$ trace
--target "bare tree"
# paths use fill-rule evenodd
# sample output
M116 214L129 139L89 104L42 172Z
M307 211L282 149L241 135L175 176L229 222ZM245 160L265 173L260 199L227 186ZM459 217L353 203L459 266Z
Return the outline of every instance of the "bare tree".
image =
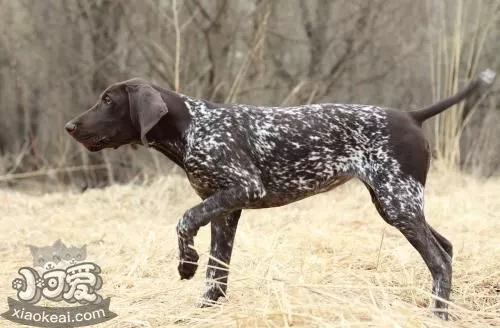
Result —
M110 83L135 76L146 78L185 94L221 102L240 102L267 105L289 105L314 102L349 102L378 104L406 110L426 105L444 94L436 92L447 72L433 73L430 55L436 49L432 29L440 11L429 9L429 5L456 8L454 0L427 1L393 0L155 0L140 1L120 0L32 0L0 1L0 102L0 171L16 180L12 174L22 173L56 183L82 183L90 186L129 181L172 166L168 160L143 148L124 147L117 150L91 154L68 137L62 128L66 120L89 107ZM491 146L498 136L492 126L477 123L480 117L489 124L495 121L498 104L490 99L479 109L465 105L463 119L473 114L460 145L464 157L488 162L488 175L500 165L499 157L487 153L487 147L473 146L478 140ZM478 20L466 20L460 28L464 35L462 49L479 49L471 53L469 70L452 73L462 81L473 75L475 70L486 66L500 71L498 25L497 18L489 28L492 33L478 34ZM475 11L498 18L500 5L495 0L460 0ZM25 172L45 172L50 169L66 172L50 177ZM458 30L448 19L448 30ZM481 133L487 128L491 137L486 138ZM430 135L433 130L431 123L427 128Z

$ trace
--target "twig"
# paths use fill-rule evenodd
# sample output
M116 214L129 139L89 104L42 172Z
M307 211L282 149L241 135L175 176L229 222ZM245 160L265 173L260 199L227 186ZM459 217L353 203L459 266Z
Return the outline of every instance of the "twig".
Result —
M50 169L45 169L28 172L15 174L8 174L0 177L0 182L4 182L9 181L20 179L24 179L43 176L50 175L58 173L63 173L87 170L90 169L96 170L103 169L107 169L109 165L105 164L97 164L95 165L75 166L71 167Z
M300 81L295 87L285 98L282 102L280 106L284 106L288 104L291 99L297 95L306 82L304 81Z
M248 52L245 59L240 67L239 71L237 73L234 81L228 94L225 101L226 103L232 101L234 96L237 92L240 86L240 82L246 73L248 68L250 64L250 60L260 46L263 45L267 24L268 19L270 14L269 10L265 16L261 23L260 27L256 34L254 44L253 46Z
M172 5L173 9L174 23L176 39L175 61L175 67L174 71L175 79L174 84L176 92L180 91L179 90L179 78L180 74L179 70L180 62L180 33L178 17L177 4L177 0L173 0Z
M380 269L379 268L381 253L384 239L385 235L386 228L385 226L382 232L381 240L379 246L377 258L376 270Z
M24 157L29 147L29 143L28 140L25 140L21 149L21 150L15 160L14 164L7 174L11 174L17 169Z

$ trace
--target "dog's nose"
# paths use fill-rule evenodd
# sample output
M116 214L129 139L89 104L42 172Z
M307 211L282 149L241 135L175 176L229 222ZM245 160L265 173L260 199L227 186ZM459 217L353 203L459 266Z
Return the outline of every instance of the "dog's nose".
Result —
M66 131L70 133L73 133L76 129L76 124L70 122L65 125L65 127Z

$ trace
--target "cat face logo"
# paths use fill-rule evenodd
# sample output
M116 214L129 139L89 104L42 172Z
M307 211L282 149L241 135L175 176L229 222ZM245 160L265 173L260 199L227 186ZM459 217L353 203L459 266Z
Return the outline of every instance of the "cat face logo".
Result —
M101 271L99 266L91 262L86 262L86 246L78 247L68 247L61 240L57 240L53 245L49 246L40 247L29 245L30 250L33 258L33 268L29 267L24 267L18 270L22 278L16 278L12 283L12 287L18 291L17 295L19 300L32 304L38 303L42 296L53 301L65 301L69 303L92 304L98 304L102 301L102 297L96 292L102 287L102 280L99 274Z
M59 238L52 246L38 247L32 245L28 245L33 258L33 266L41 276L45 272L57 269L65 269L69 266L82 262L86 259L86 245L79 248L75 247L67 247Z
M110 298L104 299L98 292L102 286L101 270L98 265L87 260L87 251L85 245L80 247L67 246L59 239L51 245L41 247L28 245L33 259L33 266L21 267L18 271L19 276L12 281L12 288L17 291L17 300L12 297L7 297L8 311L0 314L3 318L20 324L39 327L79 327L92 325L108 321L118 315L109 310ZM42 306L36 304L43 298L49 301L56 302L64 301L75 305L69 306L61 306L53 305L47 306L47 302Z

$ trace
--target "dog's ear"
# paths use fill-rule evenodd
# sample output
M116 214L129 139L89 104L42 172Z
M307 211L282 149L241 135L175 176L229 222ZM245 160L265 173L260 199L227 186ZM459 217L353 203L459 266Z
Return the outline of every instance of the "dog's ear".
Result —
M153 128L168 111L167 105L163 100L160 93L149 84L133 84L125 86L128 94L130 113L133 125L137 127L140 132L141 141L146 147L148 143L146 136L149 131Z

